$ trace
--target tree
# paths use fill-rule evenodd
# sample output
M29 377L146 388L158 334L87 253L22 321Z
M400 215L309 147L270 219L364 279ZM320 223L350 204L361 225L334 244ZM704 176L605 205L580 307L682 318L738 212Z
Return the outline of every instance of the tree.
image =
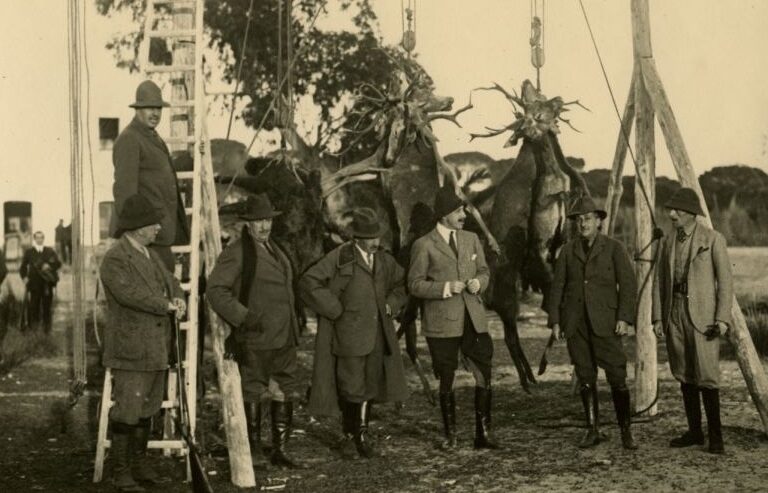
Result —
M333 115L341 115L351 104L349 97L365 82L384 91L396 64L419 66L415 61L405 59L404 53L396 47L383 45L378 33L378 20L369 0L294 0L282 0L284 8L292 4L291 23L293 53L296 60L293 70L292 94L294 102L309 94L321 121L309 139L314 145L323 149L333 142L340 125L334 125ZM240 92L251 99L241 115L248 126L257 127L264 117L278 86L278 0L254 1ZM226 82L235 82L238 63L242 56L242 44L247 22L250 0L205 0L205 21L211 47L217 52ZM146 7L146 0L95 0L99 13L108 16L121 12L130 12L137 32L115 36L106 47L114 52L117 66L132 71L138 70L137 57ZM336 32L319 29L312 21L320 8L319 20L329 15L326 7L336 8L352 22L353 30ZM153 61L166 51L161 43L153 42L149 51ZM278 122L272 114L267 116L266 125L269 129ZM287 51L287 43L283 42L283 54ZM281 32L286 40L287 28ZM288 17L284 10L283 19Z

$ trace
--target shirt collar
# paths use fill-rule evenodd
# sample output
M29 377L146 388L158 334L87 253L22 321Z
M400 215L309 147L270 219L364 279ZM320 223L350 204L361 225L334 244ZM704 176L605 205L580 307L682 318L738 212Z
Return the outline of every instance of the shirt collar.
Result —
M361 254L366 262L370 261L369 260L369 252L366 251L362 248L361 248L357 242L354 242L355 246Z
M453 232L455 233L458 230L452 229L447 227L441 223L438 222L436 226L437 231L447 244L448 242L449 244L450 233Z
M44 248L44 245L40 245L34 244L34 246L35 250L39 253L43 253L42 252Z
M128 241L131 245L131 246L146 256L149 257L148 250L142 245L129 235L125 233L125 236Z

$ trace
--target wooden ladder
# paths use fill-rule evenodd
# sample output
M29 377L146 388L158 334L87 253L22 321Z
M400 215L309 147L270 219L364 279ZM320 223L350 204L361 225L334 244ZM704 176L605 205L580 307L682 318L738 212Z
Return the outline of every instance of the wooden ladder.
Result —
M187 297L187 310L185 318L180 323L183 357L182 363L186 401L189 412L189 434L194 440L197 409L198 297L201 257L202 184L203 176L210 182L205 184L207 190L214 187L210 159L210 146L205 128L206 104L203 85L203 20L204 0L147 0L143 42L140 48L139 60L144 73L151 78L153 73L162 87L164 82L169 82L171 87L170 104L170 137L163 138L172 155L177 152L186 153L192 158L192 170L177 171L176 175L190 228L190 244L171 247L177 259L174 275L179 278ZM190 479L188 449L184 440L175 436L173 417L177 415L179 407L176 368L171 368L168 373L167 397L161 404L166 413L162 440L150 440L147 448L162 449L167 456L174 452L187 457L187 478ZM99 414L99 423L93 481L101 482L106 451L112 443L108 438L109 411L112 404L112 370L106 368ZM156 63L160 51L164 61L169 63ZM205 157L199 151L199 144L204 144ZM218 237L219 231L207 231L211 236ZM206 228L219 227L207 221Z

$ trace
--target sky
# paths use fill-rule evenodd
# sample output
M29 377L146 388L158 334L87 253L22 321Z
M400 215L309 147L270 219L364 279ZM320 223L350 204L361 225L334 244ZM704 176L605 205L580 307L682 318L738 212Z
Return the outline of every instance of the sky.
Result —
M700 173L720 164L744 163L768 171L768 56L768 0L650 0L653 54L694 168ZM65 0L0 1L0 130L0 145L4 154L0 163L0 201L23 200L33 201L33 228L43 230L52 242L53 229L59 218L70 221L67 18ZM435 81L438 94L455 97L455 108L465 105L472 89L497 82L509 90L519 88L525 78L536 78L530 62L530 0L416 0L417 57ZM618 134L618 121L577 0L547 0L544 19L546 62L542 70L542 92L549 97L560 95L567 101L578 99L591 111L575 108L567 115L579 133L563 125L560 141L566 154L586 159L586 169L610 168ZM85 190L86 209L111 199L112 168L110 151L100 150L96 135L98 117L119 117L121 129L130 121L133 112L127 107L142 76L115 68L112 54L103 48L113 33L136 29L125 15L107 19L96 14L93 0L85 0L85 17L89 91L88 110L93 150L93 173L88 166L84 178L96 186ZM620 110L626 99L632 68L632 36L629 0L583 0ZM481 151L495 158L513 157L519 148L503 148L504 137L469 141L468 134L512 122L511 108L498 92L473 94L474 109L460 116L463 129L441 120L434 124L442 152ZM373 0L381 35L387 45L397 43L402 35L400 0ZM211 137L225 136L228 115L215 100L210 107L208 121ZM675 176L661 133L657 128L657 175ZM319 26L325 29L345 29L349 21L331 7L329 16L320 19ZM254 132L236 121L232 138L248 143ZM630 161L625 168L632 175ZM227 88L220 84L211 90Z

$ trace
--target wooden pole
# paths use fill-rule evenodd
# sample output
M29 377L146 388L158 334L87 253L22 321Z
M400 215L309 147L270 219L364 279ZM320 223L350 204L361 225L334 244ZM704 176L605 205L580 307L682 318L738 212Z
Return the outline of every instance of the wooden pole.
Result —
M609 236L613 236L620 206L620 202L623 191L622 179L624 166L635 113L635 83L638 68L636 67L632 75L632 79L622 119L622 127L620 128L613 162L605 204L607 215L605 223L605 233Z
M635 251L639 253L652 242L653 230L652 214L655 202L655 138L654 133L655 119L654 110L640 72L635 69L633 82L636 111L636 157L637 165L635 185L635 218L636 228ZM638 284L637 315L635 324L636 332L635 387L635 411L647 408L657 398L657 342L652 327L652 302L653 278L650 274L653 248L645 250L635 267ZM648 4L647 0L632 0L633 33L635 66L639 68L640 60L652 57ZM654 415L659 411L655 404L648 409L648 414Z
M645 83L654 107L680 182L684 186L695 189L706 214L701 220L707 227L713 227L696 174L688 156L681 134L657 71L653 59L642 60L642 71ZM768 379L761 361L756 351L738 302L734 297L732 312L732 322L728 335L728 339L735 349L737 360L751 396L760 417L765 433L768 434Z

